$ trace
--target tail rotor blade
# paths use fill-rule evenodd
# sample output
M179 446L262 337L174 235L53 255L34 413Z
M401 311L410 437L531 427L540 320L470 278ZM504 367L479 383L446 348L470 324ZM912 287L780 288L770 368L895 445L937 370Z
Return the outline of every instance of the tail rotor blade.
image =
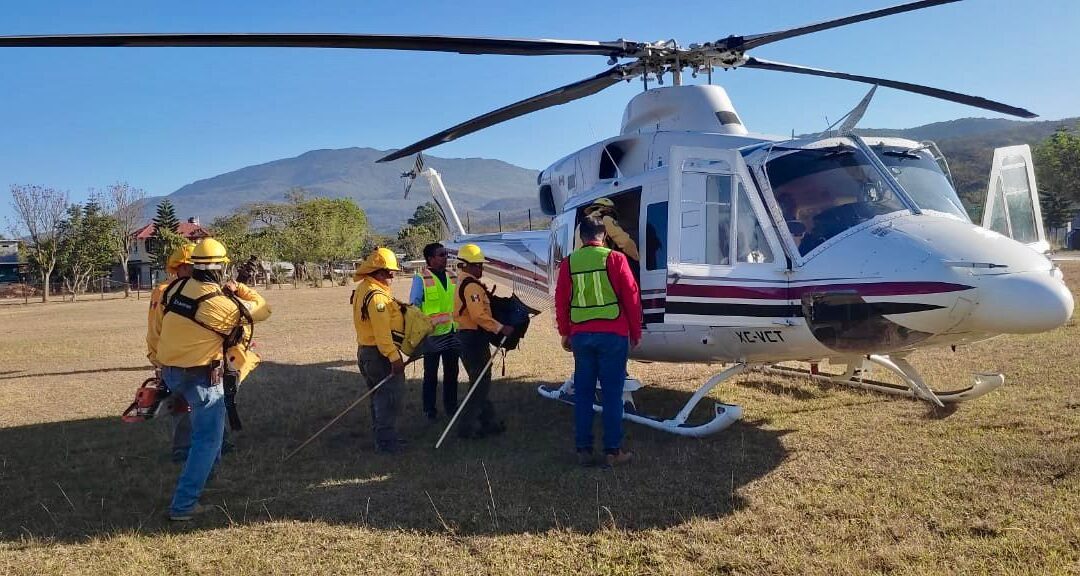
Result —
M1023 118L1034 118L1038 116L1027 110L984 98L916 84L861 75L852 74L766 60L750 57L741 67L792 73L841 79L870 84L874 84L905 91Z

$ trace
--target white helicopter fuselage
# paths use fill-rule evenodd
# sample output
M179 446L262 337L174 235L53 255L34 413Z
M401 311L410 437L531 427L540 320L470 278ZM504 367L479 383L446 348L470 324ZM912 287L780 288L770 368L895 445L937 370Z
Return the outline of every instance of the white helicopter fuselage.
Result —
M621 134L569 155L540 173L540 206L554 217L550 231L460 237L450 248L472 241L482 246L491 262L486 271L526 293L553 295L556 267L573 249L576 224L584 208L600 197L611 198L619 209L620 223L637 241L641 259L637 269L646 324L641 343L631 357L648 361L770 363L791 360L847 359L876 353L900 357L920 347L966 344L1006 333L1036 333L1062 326L1072 314L1073 300L1057 268L1041 253L1022 243L970 223L949 183L919 143L906 140L847 136L788 140L748 134L723 90L717 86L679 86L646 91L629 102Z

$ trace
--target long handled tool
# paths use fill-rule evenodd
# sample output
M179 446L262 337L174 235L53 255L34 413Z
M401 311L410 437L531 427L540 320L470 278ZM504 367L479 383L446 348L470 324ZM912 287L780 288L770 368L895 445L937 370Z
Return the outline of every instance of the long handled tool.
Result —
M462 412L464 408L473 394L477 386L490 369L498 353L502 348L506 338L504 334L498 345L491 357L481 372L475 380L463 401L459 405L457 410L451 419L448 425L440 437L435 446L436 450L440 447L449 432Z
M383 385L391 379L395 374L391 373L369 390L353 402L319 430L306 440L299 446L283 458L282 462L286 461L314 440L336 422L376 391ZM406 367L423 356L418 355L405 362Z

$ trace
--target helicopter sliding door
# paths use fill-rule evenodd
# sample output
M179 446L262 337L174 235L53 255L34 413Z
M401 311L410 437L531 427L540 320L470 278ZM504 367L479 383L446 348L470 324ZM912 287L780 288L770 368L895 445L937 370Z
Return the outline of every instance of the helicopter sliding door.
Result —
M759 330L742 330L733 335L759 343L782 342L777 334L764 328L773 328L796 312L787 298L788 289L782 249L741 155L737 150L673 147L669 166L670 204L668 219L669 248L667 252L668 278L664 322L687 325L745 327Z
M982 226L1025 244L1040 252L1047 252L1050 247L1044 231L1030 147L1025 145L995 148L984 208Z

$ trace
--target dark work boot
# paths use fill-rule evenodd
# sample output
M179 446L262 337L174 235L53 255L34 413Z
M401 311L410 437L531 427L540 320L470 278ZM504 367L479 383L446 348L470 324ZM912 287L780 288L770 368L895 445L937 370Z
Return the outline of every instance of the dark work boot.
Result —
M629 463L632 459L633 455L631 452L621 449L605 454L604 468L609 468Z

